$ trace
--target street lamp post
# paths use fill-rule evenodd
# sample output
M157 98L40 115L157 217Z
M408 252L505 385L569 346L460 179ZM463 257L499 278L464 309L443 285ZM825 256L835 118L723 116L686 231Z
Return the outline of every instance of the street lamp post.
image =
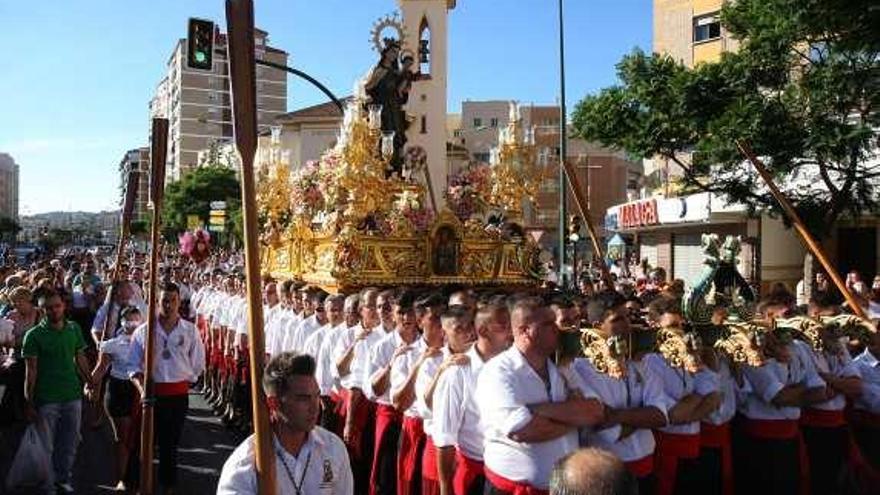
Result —
M566 231L567 207L566 200L568 187L564 163L567 155L567 122L565 80L564 33L564 23L563 0L558 0L559 34L560 80L560 149L559 158L560 162L559 173L559 213L558 217L559 283L562 288L567 286L567 275L565 270L566 256Z

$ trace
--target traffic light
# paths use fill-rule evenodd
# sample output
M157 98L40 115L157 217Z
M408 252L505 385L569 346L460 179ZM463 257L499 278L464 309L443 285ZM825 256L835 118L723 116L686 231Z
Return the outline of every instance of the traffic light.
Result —
M191 18L190 17L188 27L187 67L200 70L212 70L213 66L213 57L214 35L215 28L213 21Z

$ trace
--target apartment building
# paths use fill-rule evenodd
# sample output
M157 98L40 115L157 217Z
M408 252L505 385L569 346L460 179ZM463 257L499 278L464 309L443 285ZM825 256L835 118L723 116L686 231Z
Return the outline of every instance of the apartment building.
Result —
M724 0L654 0L653 33L653 52L667 54L691 67L699 63L717 61L723 52L734 50L738 47L738 43L720 24L720 13Z
M167 63L166 73L158 85L150 104L150 117L165 117L170 120L166 182L176 181L188 170L199 165L198 159L200 151L210 148L212 144L228 142L233 139L233 129L226 34L217 31L215 35L215 43L212 72L191 69L186 66L187 44L185 39L178 40ZM287 76L285 72L272 68L258 66L256 75L258 118L259 128L268 128L278 116L286 113L287 93ZM257 29L255 33L256 58L287 66L288 54L284 51L270 46L267 32Z
M575 165L581 187L584 188L592 219L602 235L605 211L609 206L627 201L628 191L637 189L641 175L641 165L628 159L624 154L569 136L567 142L567 160ZM538 162L542 169L543 180L536 207L525 212L526 228L545 232L544 238L551 245L558 227L559 201L560 109L554 105L522 105L521 112L525 127L535 126L535 141L538 148ZM499 128L506 126L509 121L509 100L496 100L492 101L466 101L462 102L461 127L455 134L454 144L466 148L472 161L488 162L490 149L497 145ZM569 215L578 213L573 196L569 193L567 204Z
M19 216L19 167L11 155L4 153L0 153L0 217L6 217L16 221Z
M119 164L118 169L120 176L120 207L123 204L128 185L129 174L131 170L138 170L139 174L138 185L135 200L132 218L133 221L147 221L149 218L149 212L147 206L150 199L150 150L147 146L130 150L125 153Z

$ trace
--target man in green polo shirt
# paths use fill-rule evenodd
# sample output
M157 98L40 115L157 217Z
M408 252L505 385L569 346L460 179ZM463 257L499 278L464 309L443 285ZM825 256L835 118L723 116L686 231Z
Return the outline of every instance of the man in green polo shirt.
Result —
M79 326L75 322L65 319L65 301L56 292L41 295L38 302L46 317L24 335L22 355L26 362L25 394L28 418L32 420L38 418L43 420L51 433L53 444L52 452L56 486L60 493L74 493L71 481L71 471L75 460L80 430L82 387L81 377L89 377L89 365L84 353L86 346Z

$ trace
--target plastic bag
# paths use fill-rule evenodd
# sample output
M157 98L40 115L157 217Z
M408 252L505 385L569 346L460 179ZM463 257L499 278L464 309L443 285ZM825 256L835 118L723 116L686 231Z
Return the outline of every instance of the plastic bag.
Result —
M25 488L52 486L54 476L52 460L51 436L42 420L38 420L27 427L7 476L6 483L7 490L15 490Z

